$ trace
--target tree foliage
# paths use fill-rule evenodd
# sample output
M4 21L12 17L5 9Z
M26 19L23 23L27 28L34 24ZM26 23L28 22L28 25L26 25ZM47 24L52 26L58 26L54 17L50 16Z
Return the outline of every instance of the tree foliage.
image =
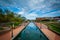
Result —
M4 11L0 8L0 23L7 22L20 22L20 23L24 21L25 19L25 17L21 17L21 15L15 15L15 13L10 11L11 10L5 9L7 10L3 10L6 12L2 12Z

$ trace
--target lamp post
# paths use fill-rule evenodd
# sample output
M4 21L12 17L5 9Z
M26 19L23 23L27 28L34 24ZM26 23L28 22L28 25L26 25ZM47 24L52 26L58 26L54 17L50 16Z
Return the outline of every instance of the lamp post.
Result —
M11 27L12 36L13 38L13 33L14 23L12 21L12 29Z

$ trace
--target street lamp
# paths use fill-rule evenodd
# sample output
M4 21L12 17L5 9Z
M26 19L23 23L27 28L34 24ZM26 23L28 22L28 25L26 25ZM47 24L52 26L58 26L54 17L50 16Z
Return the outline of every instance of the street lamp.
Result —
M12 36L13 38L13 34L14 22L12 22L12 29L11 27Z

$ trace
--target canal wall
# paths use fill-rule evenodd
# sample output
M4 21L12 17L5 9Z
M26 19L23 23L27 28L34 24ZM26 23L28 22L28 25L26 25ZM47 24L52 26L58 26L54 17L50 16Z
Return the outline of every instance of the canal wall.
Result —
M0 40L12 40L23 30L28 23L22 23L24 24L20 24L22 25L14 29L13 30L13 36L12 38L12 34L11 30L9 30L5 31L0 34Z
M46 25L36 22L35 23L40 30L47 36L49 40L60 40L60 35L57 34L48 29Z

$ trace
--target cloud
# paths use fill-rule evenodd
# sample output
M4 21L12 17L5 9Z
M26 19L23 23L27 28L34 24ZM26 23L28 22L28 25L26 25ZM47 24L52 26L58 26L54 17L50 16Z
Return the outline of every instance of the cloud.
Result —
M23 15L25 13L22 11L20 12L18 12L18 14Z
M60 9L60 0L17 0L19 1L15 0L0 0L0 5L1 5L5 7L10 7L10 9L15 11L16 13L18 9L18 15L19 14L20 14L25 17L29 19L30 18L31 19L35 19L38 15L40 18L43 14L43 16L46 15L48 16L49 15L55 16L53 15L52 15L54 10L57 9L59 9L60 11L59 7ZM17 8L17 9L12 8L14 7ZM21 10L19 12L18 8L19 9ZM58 13L60 13L59 11ZM50 13L49 14L49 12L50 12ZM55 13L55 12L54 11L54 13ZM56 13L57 15L57 12Z
M38 15L34 13L32 13L27 16L33 17L37 17Z
M55 11L47 14L42 15L41 17L49 17L60 16L60 9L59 11Z
M38 8L39 9L45 7L44 3L43 5L44 0L30 0L28 6L29 4L29 7L33 9L37 9Z
M31 13L27 15L26 14L26 18L31 20L32 19L37 19L35 18L39 16L37 14L33 12L34 13Z
M17 13L25 17L25 13L26 13L25 9L22 8L21 11L20 11Z

